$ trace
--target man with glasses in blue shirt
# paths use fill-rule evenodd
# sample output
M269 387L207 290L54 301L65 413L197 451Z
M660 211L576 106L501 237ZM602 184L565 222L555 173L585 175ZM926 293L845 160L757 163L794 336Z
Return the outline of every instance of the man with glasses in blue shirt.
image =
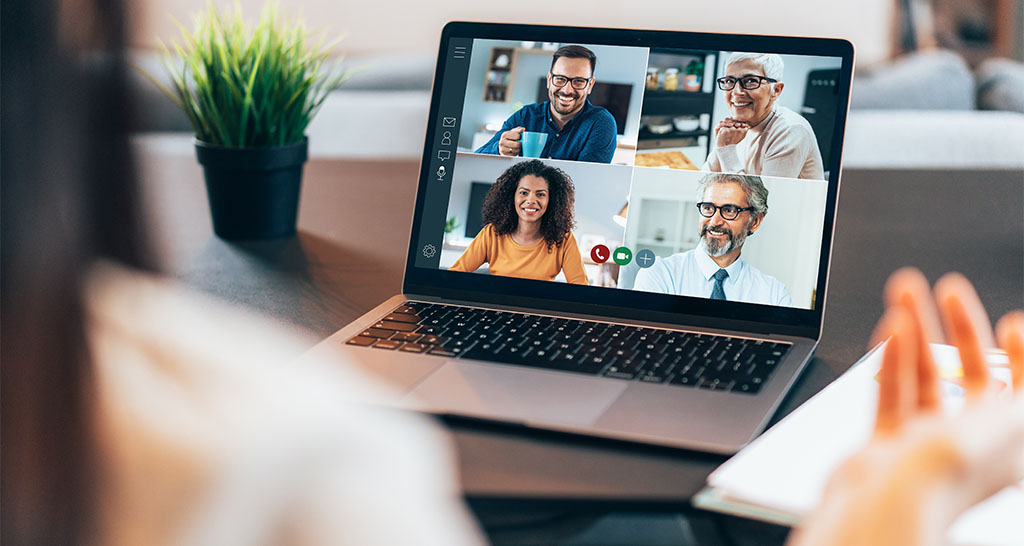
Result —
M702 170L818 180L824 180L823 162L814 132L807 120L797 113L775 103L783 91L783 62L779 54L733 53L728 57L724 75L716 80L730 113L714 129L714 147Z
M540 157L546 158L606 163L611 163L616 147L617 126L613 116L604 108L591 104L588 99L595 82L596 55L589 49L576 45L567 45L555 51L547 79L548 101L524 106L507 119L500 130L475 153L517 156L522 154L522 135L524 131L546 133L547 137Z
M768 209L768 191L759 177L734 174L709 174L700 181L698 189L699 234L700 240L696 248L658 260L652 266L637 272L634 289L645 291L732 301L783 306L792 306L791 298L784 284L740 259L742 248L747 238L759 229Z

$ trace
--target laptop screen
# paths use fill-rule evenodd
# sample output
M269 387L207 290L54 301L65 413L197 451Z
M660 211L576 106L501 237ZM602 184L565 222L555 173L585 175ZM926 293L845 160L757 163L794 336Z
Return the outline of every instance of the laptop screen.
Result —
M636 316L645 311L807 327L820 326L853 50L842 40L740 36L454 23L446 27L441 45L407 274L407 286L436 287L440 292L463 291L502 304L509 296L602 309L602 313Z

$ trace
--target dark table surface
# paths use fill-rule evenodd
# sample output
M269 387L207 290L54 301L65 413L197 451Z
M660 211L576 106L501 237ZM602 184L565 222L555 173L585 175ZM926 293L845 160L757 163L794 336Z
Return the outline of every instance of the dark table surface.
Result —
M189 284L325 337L400 290L419 164L403 161L313 158L306 166L297 236L275 241L232 243L213 237L200 169L187 138L145 137L135 140L147 216L151 221L162 269ZM776 416L778 420L833 380L861 356L881 308L882 287L890 272L914 264L933 282L946 271L961 271L974 282L992 320L1012 309L1024 307L1024 171L954 171L860 170L843 173L822 337L817 353ZM497 425L459 421L449 423L457 445L464 492L475 503L577 504L646 510L680 508L703 486L706 476L725 458L706 454L519 430Z

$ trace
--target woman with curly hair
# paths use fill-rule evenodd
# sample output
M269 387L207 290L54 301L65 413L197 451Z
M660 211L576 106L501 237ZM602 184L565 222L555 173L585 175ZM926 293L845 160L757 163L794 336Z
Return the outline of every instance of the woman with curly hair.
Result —
M530 160L515 164L502 173L486 195L482 209L482 217L485 225L450 270L472 273L484 263L488 263L490 274L542 280L552 280L563 271L567 281L576 284L588 284L578 245L571 231L575 227L574 212L574 188L571 178L563 171L537 160Z

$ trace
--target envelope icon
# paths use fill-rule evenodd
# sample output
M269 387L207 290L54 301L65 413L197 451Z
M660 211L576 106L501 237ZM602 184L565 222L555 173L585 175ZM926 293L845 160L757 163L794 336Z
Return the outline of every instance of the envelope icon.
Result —
M456 118L454 117L443 117L443 126L446 127L455 127L456 122Z

